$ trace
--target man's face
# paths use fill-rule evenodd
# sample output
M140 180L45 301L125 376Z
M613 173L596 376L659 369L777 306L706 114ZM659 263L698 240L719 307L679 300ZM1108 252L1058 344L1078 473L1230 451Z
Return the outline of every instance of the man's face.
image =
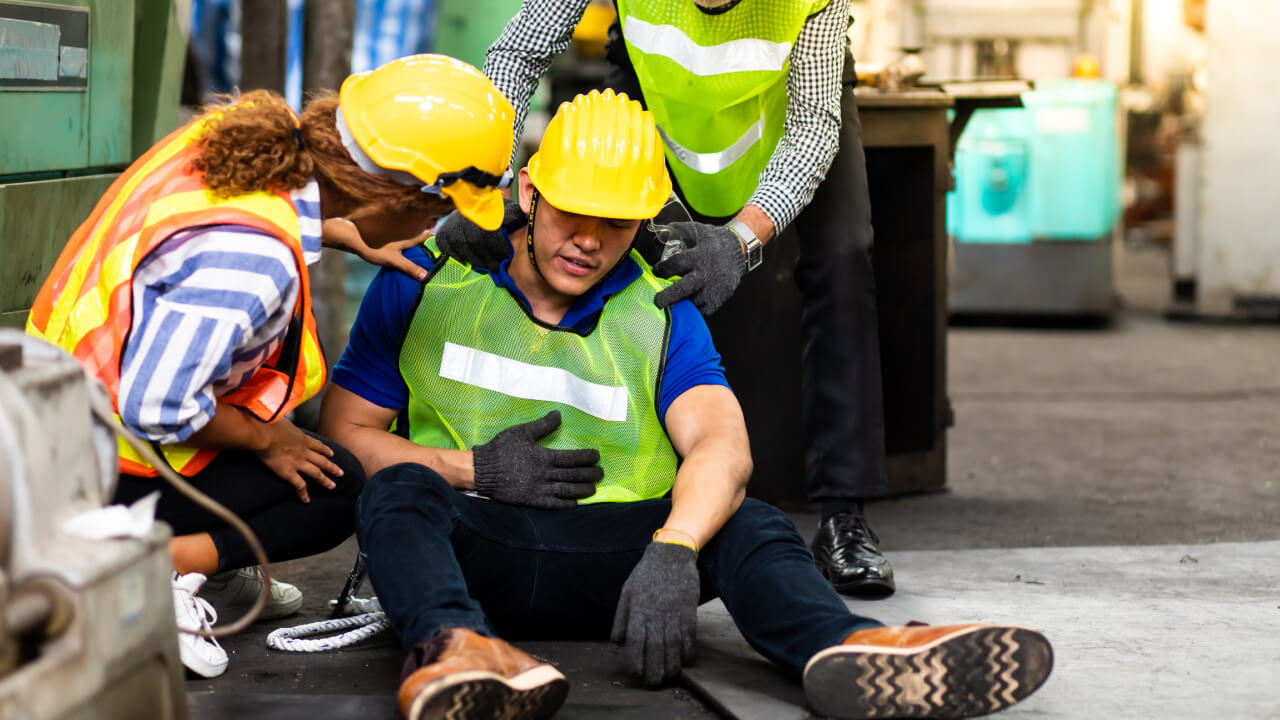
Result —
M534 253L539 271L551 290L565 296L578 297L602 280L617 264L630 247L642 220L600 218L561 211L540 195L534 218ZM522 169L519 176L520 204L528 212L533 190L527 170ZM517 256L528 256L523 247L516 247Z

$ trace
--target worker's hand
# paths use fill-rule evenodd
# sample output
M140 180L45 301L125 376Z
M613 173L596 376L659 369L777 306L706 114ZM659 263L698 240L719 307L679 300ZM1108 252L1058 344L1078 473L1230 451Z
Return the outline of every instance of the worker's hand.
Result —
M527 216L515 200L508 199L504 207L504 217L501 229L490 231L484 230L457 212L453 213L441 226L436 236L438 246L442 252L461 262L493 272L497 271L502 262L512 255L512 247L502 229L513 230L524 226L527 222Z
M508 428L498 433L490 442L474 447L475 489L480 494L503 503L551 509L574 507L578 500L594 495L595 485L603 476L603 470L599 465L599 453L596 449L556 450L541 446L538 441L555 431L561 423L560 411L552 411L540 419Z
M743 245L736 233L726 227L694 222L680 222L669 225L672 232L679 234L689 248L658 263L654 268L654 274L664 278L680 276L672 285L657 294L655 304L661 308L666 308L685 298L691 299L704 316L712 314L733 294L746 271L746 260Z
M700 594L700 584L696 552L688 546L654 541L650 544L624 584L616 611L611 636L612 642L623 643L624 666L631 674L641 677L650 686L675 680L684 664L691 664L694 658L697 607Z
M400 271L419 281L424 280L427 274L426 270L403 255L406 250L422 244L431 234L427 232L412 238L391 242L377 248L370 247L365 241L355 224L346 218L335 217L325 220L322 227L324 245L344 250L359 257L367 263Z
M264 424L268 435L268 443L266 448L257 452L258 456L276 475L294 487L302 502L309 502L307 479L333 490L335 484L328 476L343 476L343 470L330 459L335 453L328 445L316 438L303 432L286 418L279 418L275 422Z

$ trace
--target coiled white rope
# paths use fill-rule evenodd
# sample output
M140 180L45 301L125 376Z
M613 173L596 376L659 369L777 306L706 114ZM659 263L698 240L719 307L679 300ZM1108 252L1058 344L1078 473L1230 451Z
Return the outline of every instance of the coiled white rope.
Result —
M266 643L269 648L289 652L323 652L348 647L372 637L391 627L390 623L376 598L365 599L353 598L344 610L357 613L348 617L329 619L293 627L284 627L274 630L267 636ZM338 632L330 637L307 639L310 636Z

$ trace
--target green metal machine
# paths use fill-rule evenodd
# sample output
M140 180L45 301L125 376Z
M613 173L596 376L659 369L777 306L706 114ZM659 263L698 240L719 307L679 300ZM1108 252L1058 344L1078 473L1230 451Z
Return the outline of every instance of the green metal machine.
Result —
M189 0L0 0L0 181L0 326L23 326L31 302L63 246L119 172L157 140L177 126Z

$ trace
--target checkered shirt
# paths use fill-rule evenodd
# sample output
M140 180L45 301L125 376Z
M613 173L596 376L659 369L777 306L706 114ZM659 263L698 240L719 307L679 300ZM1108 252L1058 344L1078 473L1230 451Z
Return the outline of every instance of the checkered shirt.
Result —
M791 52L791 64L787 79L788 102L784 133L762 173L749 203L761 209L781 232L811 200L837 153L841 120L841 80L849 19L849 0L831 0L827 6L807 20ZM554 56L567 49L574 29L588 4L588 0L524 0L523 5L488 51L483 70L512 103L517 113L515 135L521 134L531 95Z

